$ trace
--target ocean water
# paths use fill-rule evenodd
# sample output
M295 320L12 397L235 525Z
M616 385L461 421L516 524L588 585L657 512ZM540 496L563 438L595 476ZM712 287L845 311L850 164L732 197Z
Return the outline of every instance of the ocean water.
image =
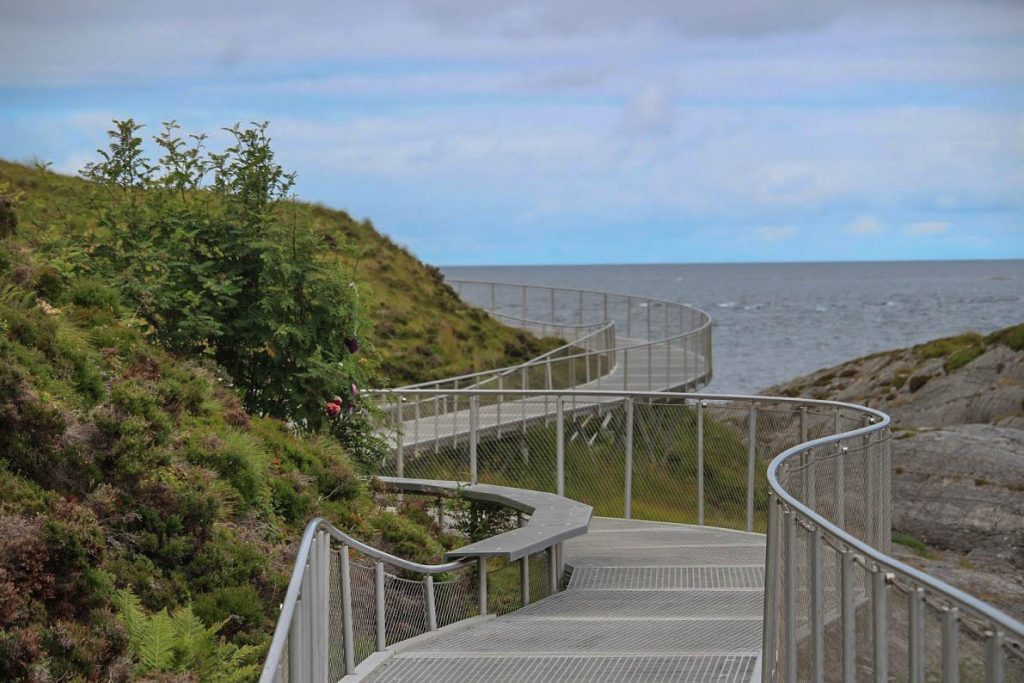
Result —
M642 265L451 267L442 269L449 277L589 289L666 299L695 305L711 314L714 325L714 380L708 389L722 393L754 393L797 376L873 352L907 346L971 330L985 333L1024 321L1024 260L980 261L741 264L674 264Z

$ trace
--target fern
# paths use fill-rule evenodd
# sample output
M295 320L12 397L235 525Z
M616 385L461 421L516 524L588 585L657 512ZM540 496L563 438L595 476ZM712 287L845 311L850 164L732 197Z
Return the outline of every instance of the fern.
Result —
M127 589L116 593L114 601L119 617L126 630L131 648L138 660L137 674L161 672L194 672L200 680L218 683L239 683L255 679L259 672L259 649L253 646L239 646L223 642L216 636L227 620L207 627L196 615L189 605L170 613L165 609L150 615L146 614L137 596Z

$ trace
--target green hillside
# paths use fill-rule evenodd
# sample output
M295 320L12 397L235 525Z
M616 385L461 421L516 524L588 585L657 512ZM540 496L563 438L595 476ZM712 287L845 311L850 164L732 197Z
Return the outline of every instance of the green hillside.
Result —
M500 325L461 303L435 272L364 224L340 212L288 200L291 177L275 164L263 128L235 129L237 143L198 166L189 148L165 136L163 159L143 160L133 123L116 128L107 154L90 172L93 182L0 161L0 680L253 680L269 642L302 528L318 514L360 539L418 562L439 562L450 539L414 509L384 512L358 477L359 460L379 454L372 413L358 390L488 367L538 354L546 344ZM197 185L198 167L211 184Z
M369 220L357 221L343 211L297 201L289 206L303 226L308 224L320 246L320 257L335 259L338 270L358 284L368 323L357 334L371 342L369 351L378 358L381 379L393 386L501 367L532 358L557 345L554 340L541 340L500 324L476 308L465 305L450 288L443 284L440 270L426 264L376 230ZM0 160L0 183L22 193L18 243L37 248L61 242L95 220L86 200L91 184L83 179L41 171L37 168Z

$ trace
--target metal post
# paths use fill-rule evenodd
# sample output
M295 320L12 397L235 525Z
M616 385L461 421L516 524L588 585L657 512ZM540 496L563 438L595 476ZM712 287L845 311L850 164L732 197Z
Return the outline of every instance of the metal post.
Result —
M843 683L856 683L856 621L854 559L852 552L848 550L840 551L841 593L842 651Z
M632 298L627 296L627 338L631 338L632 330L632 322L631 318L632 304Z
M418 454L419 451L420 437L419 433L420 427L421 397L417 395L415 398L414 409L414 444L413 448L414 456Z
M477 561L478 579L478 611L481 616L488 614L488 597L487 574L487 557L479 557Z
M307 583L305 577L302 577L302 591L299 595L299 599L295 603L295 610L292 614L292 627L289 632L288 643L288 681L300 681L306 679L306 673L302 670L308 663L306 656L305 630L306 616L306 603L310 599L304 593Z
M520 580L521 606L526 608L530 603L529 568L529 554L519 559L520 565Z
M524 284L522 287L522 316L521 316L524 321L527 319L527 288Z
M446 395L441 397L435 397L434 402L434 451L435 455L439 453L440 443L440 421L439 416L447 412L447 399Z
M785 559L784 568L784 609L785 649L784 656L786 681L793 683L797 682L797 644L796 640L797 596L796 586L797 576L797 566L796 513L791 510L784 512L785 537L784 544Z
M626 397L625 402L626 412L625 455L624 512L625 519L631 519L632 515L632 480L633 476L634 422L634 400Z
M762 673L761 678L762 683L770 683L774 680L777 667L777 644L776 640L777 618L777 603L778 549L779 534L778 521L779 505L773 493L768 493L768 526L766 539L765 590L763 609ZM700 407L702 402L698 402L698 421L703 416Z
M502 437L502 425L501 414L503 399L503 381L504 373L500 373L498 376L498 389L499 393L497 397L496 412L497 435L499 439Z
M698 496L698 525L704 525L705 496L704 485L704 410L707 404L705 400L698 400L697 407L697 474Z
M555 300L555 289L551 287L550 292L550 319L553 324L556 320L556 316L555 311L556 311Z
M559 395L556 399L556 491L558 495L565 496L564 479L565 481L565 467L564 460L565 456L564 411L563 397Z
M889 645L888 630L888 582L886 573L877 567L872 576L872 608L873 658L874 680L878 683L888 683L888 649Z
M840 455L836 458L835 475L835 501L836 523L839 527L843 528L845 524L845 497L846 493L845 484L845 463L849 448L845 446L840 446Z
M628 363L629 357L629 347L627 342L627 346L623 350L623 371L622 375L623 379L623 389L624 391L628 390L628 383L629 367Z
M402 398L399 394L397 398L396 417L397 428L396 431L396 472L398 477L402 477L404 473L404 456L403 439L402 416Z
M746 529L748 532L753 531L754 511L754 494L755 472L756 442L757 407L755 402L751 401L749 410L748 453L747 500Z
M385 595L384 596L385 584L384 567L382 562L378 561L375 564L375 611L376 633L376 651L382 651L386 649L386 618Z
M490 283L490 303L491 301L490 309L495 312L496 308L495 285L496 283Z
M452 431L452 447L457 449L458 443L458 415L459 409L458 404L459 394L452 394L452 416L453 420ZM459 388L459 382L456 378L454 381L454 388L457 392Z
M310 603L308 565L301 581L300 596L297 602L291 625L291 634L289 638L289 679L306 680L309 676L308 670L309 662L307 637L309 604Z
M823 583L822 532L818 529L812 531L810 549L811 579L811 614L810 618L813 680L819 683L823 683L825 679L825 661L824 648L825 642L824 627L825 621Z
M603 321L606 322L609 320L608 311L608 295L604 293L603 298Z
M474 485L478 483L478 435L479 403L479 396L474 395L469 398L470 412L469 422L470 432L469 444L470 474L470 483Z
M1003 634L997 629L986 633L986 662L985 679L986 683L1001 683L1006 680L1005 663L1005 657L1003 649Z
M959 610L955 607L948 607L943 614L941 640L942 678L942 683L959 683Z
M354 657L353 614L351 579L348 547L343 545L340 550L340 562L342 598L343 634L343 644L345 668L345 674L354 674L355 664Z
M424 576L423 582L425 603L427 622L428 631L433 631L437 629L437 617L436 612L433 576L430 573Z
M528 396L524 395L520 402L522 405L522 415L521 426L522 434L525 436L527 432L527 410ZM521 370L521 387L524 392L528 389L528 379L526 366L523 366Z
M646 329L647 349L648 381L648 390L653 390L653 380L652 376L653 370L653 359L652 357L653 351L651 327L651 300L646 301Z
M925 600L925 593L923 588L915 588L908 594L908 663L909 683L924 683L925 677L924 642L925 632L924 622Z
M318 653L316 680L322 683L327 683L328 675L328 659L330 628L330 551L330 536L324 531L320 531L317 536L317 554L316 559L318 566L317 578L318 582L317 592L316 621L316 631L315 635Z
M584 293L581 289L579 292L579 309L578 324L582 325L584 321Z
M551 595L558 591L557 554L554 545L547 548L548 574L548 593Z

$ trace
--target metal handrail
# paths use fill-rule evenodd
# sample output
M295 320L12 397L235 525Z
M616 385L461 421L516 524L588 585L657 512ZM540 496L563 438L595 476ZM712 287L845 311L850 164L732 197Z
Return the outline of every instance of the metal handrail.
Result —
M303 577L310 559L313 544L318 532L326 532L329 536L347 546L351 547L368 556L404 570L427 575L443 574L473 565L476 560L460 560L434 565L421 564L401 558L361 542L338 529L323 517L316 517L308 523L302 537L291 576L261 675L261 681L272 681L282 659L302 587Z

